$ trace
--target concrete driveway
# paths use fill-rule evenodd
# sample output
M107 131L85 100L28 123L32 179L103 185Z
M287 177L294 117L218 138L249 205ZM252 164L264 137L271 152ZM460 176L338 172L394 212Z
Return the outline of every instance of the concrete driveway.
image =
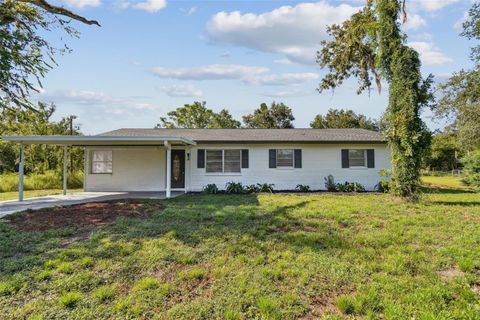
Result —
M37 197L25 199L21 202L16 200L0 201L0 218L12 213L24 211L29 209L34 210L50 207L63 206L67 206L86 203L122 199L166 199L165 192L79 192L65 195L56 195ZM185 194L182 192L172 192L172 198Z

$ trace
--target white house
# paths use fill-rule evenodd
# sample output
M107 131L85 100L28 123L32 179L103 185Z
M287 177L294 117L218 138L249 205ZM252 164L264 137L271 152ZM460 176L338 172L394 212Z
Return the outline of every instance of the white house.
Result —
M222 190L227 182L236 181L244 184L267 183L274 184L275 190L294 190L298 184L308 185L313 190L324 190L324 178L332 174L336 182L359 182L372 191L380 179L379 174L380 169L390 169L390 153L385 141L378 132L361 129L120 129L94 136L29 136L3 137L4 140L13 141L23 144L49 144L64 145L66 151L68 146L83 146L85 150L85 170L84 187L85 191L163 191L169 196L172 190L185 191L201 191L205 185L214 183Z

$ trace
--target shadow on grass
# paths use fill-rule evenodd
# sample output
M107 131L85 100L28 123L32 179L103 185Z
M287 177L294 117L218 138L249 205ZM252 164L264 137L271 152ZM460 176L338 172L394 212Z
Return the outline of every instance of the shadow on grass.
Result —
M432 187L428 186L424 186L420 188L422 192L428 194L460 194L471 193L475 193L474 191L466 189L460 189L445 187L438 187L440 186Z
M148 219L140 219L124 217L118 218L115 224L102 229L87 227L75 229L55 229L39 232L22 232L15 229L0 218L0 278L5 275L29 270L36 266L41 266L47 259L55 259L61 251L69 248L61 245L73 238L79 239L74 242L76 251L82 252L80 256L91 256L98 259L107 256L111 259L123 255L122 250L111 249L106 253L99 249L103 246L103 240L129 242L138 248L142 241L171 236L189 246L193 247L205 241L212 241L216 244L227 243L241 250L243 246L261 247L261 241L270 241L283 243L292 250L302 250L307 247L313 250L321 250L344 247L346 243L340 237L338 231L327 223L313 228L295 214L295 210L301 210L307 206L310 201L301 197L292 198L287 205L280 205L273 202L268 206L261 206L256 195L189 195L165 201L165 209L155 211ZM157 202L154 200L144 200L145 204ZM249 240L245 243L245 236Z

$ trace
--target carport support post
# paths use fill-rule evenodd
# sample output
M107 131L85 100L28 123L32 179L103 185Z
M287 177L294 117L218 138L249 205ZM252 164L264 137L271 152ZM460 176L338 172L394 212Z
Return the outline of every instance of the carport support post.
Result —
M68 162L67 164L68 158L68 146L64 146L64 150L63 169L63 195L66 195L67 191L67 172Z
M19 172L18 191L18 201L23 201L23 192L24 168L24 146L22 143L20 146L20 153Z
M171 196L171 147L168 141L164 141L164 144L166 148L166 198L170 198Z

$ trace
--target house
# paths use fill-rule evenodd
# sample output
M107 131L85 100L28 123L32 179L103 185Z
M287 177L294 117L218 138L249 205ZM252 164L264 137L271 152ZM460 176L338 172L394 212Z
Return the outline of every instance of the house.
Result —
M265 183L273 183L276 190L294 190L298 184L309 185L312 190L324 189L324 178L331 174L337 182L349 181L362 183L368 190L373 190L380 179L379 174L380 169L390 169L390 153L385 140L380 133L362 129L120 129L93 136L14 136L3 137L4 140L25 144L52 144L65 146L65 157L69 146L81 146L85 148L85 170L84 187L85 191L164 191L169 198L171 190L186 191L201 191L205 185L214 183L221 189L230 181L240 182L244 184ZM65 161L64 178L66 187L67 160ZM21 164L20 175L24 171Z

